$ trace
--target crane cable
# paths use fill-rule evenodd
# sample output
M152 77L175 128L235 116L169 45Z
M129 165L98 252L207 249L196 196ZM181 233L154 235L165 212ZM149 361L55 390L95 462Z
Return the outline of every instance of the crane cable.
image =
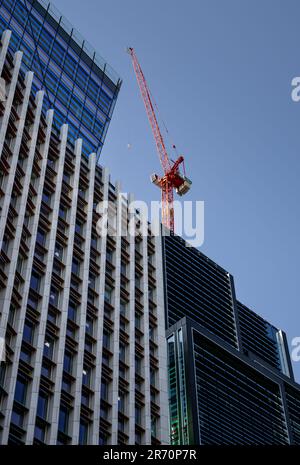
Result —
M149 92L154 105L157 111L159 118L163 125L169 140L171 142L172 148L173 149L174 149L177 156L177 158L179 154L178 153L177 148L175 144L172 140L171 134L170 133L163 118L153 95L151 91L148 86L148 88Z

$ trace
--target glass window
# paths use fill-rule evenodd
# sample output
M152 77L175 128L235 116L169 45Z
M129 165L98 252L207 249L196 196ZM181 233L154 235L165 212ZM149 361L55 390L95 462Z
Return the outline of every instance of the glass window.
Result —
M87 339L85 339L85 350L91 353L93 353L93 343L91 342Z
M47 72L45 76L45 81L47 86L54 95L56 92L58 81L58 80L51 71L47 67Z
M157 418L153 416L151 416L151 432L152 436L156 437L157 420Z
M46 335L44 346L44 356L49 357L47 358L52 359L54 351L54 341L51 337L47 336Z
M111 264L113 260L113 250L109 249L108 248L106 254L107 259Z
M104 126L103 125L98 118L97 120L96 118L94 125L94 133L95 133L97 137L101 137Z
M23 426L24 417L24 413L23 413L20 411L13 409L12 411L11 418L11 422L16 425L22 428Z
M107 348L105 349L110 349L110 332L108 330L104 329L103 332L103 347Z
M150 368L150 383L154 386L155 386L156 380L156 371L152 368Z
M75 229L76 232L82 235L83 227L82 223L78 220L76 220Z
M96 276L94 274L90 273L89 276L89 281L88 283L90 288L94 290L95 288Z
M82 384L88 387L90 386L91 378L91 369L88 367L84 367L83 371L82 380Z
M73 57L68 53L66 53L64 64L63 68L70 77L73 78L77 63Z
M20 359L29 364L30 364L31 360L31 353L27 348L23 347L22 348L20 354Z
M44 442L45 438L45 426L40 425L36 425L35 427L34 438L42 442Z
M107 303L111 304L112 300L112 289L108 286L106 286L105 289L105 293L104 298Z
M55 311L51 310L48 310L48 315L47 317L48 321L53 322L51 323L56 324L57 319L57 315Z
M55 288L52 285L51 287L49 299L49 303L52 305L57 307L59 303L59 291Z
M38 396L37 414L40 417L44 419L48 418L47 417L48 402L48 398L45 393L40 393L39 398Z
M65 51L61 45L55 40L53 44L52 50L51 53L51 58L55 60L58 65L62 65L61 64L63 61L65 53Z
M48 54L50 50L53 40L53 38L49 32L44 28L42 28L41 31L39 38L39 44L46 53Z
M155 403L156 401L156 395L155 391L151 390L151 394L150 395L151 401Z
M106 445L107 443L107 435L105 433L101 432L99 435L99 445Z
M106 420L108 419L108 407L106 405L102 405L102 404L101 402L100 413L100 418L102 418Z
M126 379L126 371L125 367L121 364L119 366L119 376L124 379Z
M61 266L60 262L54 261L53 266L53 272L55 272L58 276L62 276L62 264Z
M80 272L80 261L75 258L73 258L72 263L72 272L78 276L79 276Z
M142 440L142 436L141 432L137 431L136 430L135 437L135 443L139 445L140 443L141 445Z
M73 358L73 354L71 352L67 351L66 350L64 357L64 362L63 366L65 371L69 373L73 372L72 371Z
M121 272L125 277L127 274L127 264L125 262L121 262Z
M155 329L154 327L150 325L149 328L149 338L153 340L154 340L154 333Z
M55 246L55 257L59 258L61 261L63 258L63 247L58 243L56 243Z
M153 288L149 288L149 292L148 297L149 295L149 300L154 301L154 290Z
M119 357L120 361L125 362L126 358L126 347L124 343L120 342L119 347Z
M70 301L69 303L68 310L68 318L72 321L76 322L77 314L77 306L74 302Z
M136 312L135 315L135 325L137 329L140 329L141 327L141 316L140 314Z
M45 246L46 239L46 235L45 231L40 228L38 228L37 235L37 240L36 238L37 243L38 243L43 246Z
M124 319L122 317L120 320L120 329L124 331L126 331L126 323Z
M42 198L42 199L47 206L50 206L51 204L51 194L46 191L43 191Z
M137 374L141 375L142 362L140 357L136 355L135 358L135 370Z
M46 377L46 378L51 379L51 366L44 362L43 362L41 370L41 374Z
M40 288L41 278L39 274L35 271L33 270L32 272L30 284L31 289L36 290L34 291L39 292Z
M141 407L138 405L136 405L135 408L135 423L139 425L141 425Z
M77 291L79 291L79 284L77 280L72 277L71 280L71 287Z
M63 174L63 180L68 184L70 184L71 177L71 173L65 170ZM66 214L67 210L66 207L62 206L61 207L65 212Z
M72 96L71 105L70 103L70 108L73 114L76 118L81 119L81 112L82 114L83 105L81 101L77 98L75 96L73 92Z
M27 388L27 381L22 378L17 378L15 390L15 395L14 399L19 402L23 404L25 404L26 400Z
M67 216L67 208L63 206L60 206L59 213L59 217L64 220L66 220Z
M69 324L68 323L66 330L66 335L74 339L75 339L76 335L76 332L74 328Z
M125 420L123 418L119 418L118 423L118 428L120 432L125 432Z
M102 380L101 385L101 399L105 400L106 402L108 399L108 384L106 380Z
M102 363L107 366L110 367L110 358L104 351L102 354Z
M38 307L38 299L37 297L32 294L34 293L30 293L28 297L28 305L32 307L33 309L37 309Z
M24 326L23 335L23 339L27 342L31 344L32 344L34 335L34 327L33 323L27 320L26 319Z
M88 424L85 422L81 421L80 423L79 438L79 443L80 445L87 444L88 434Z
M90 78L88 87L87 92L92 101L95 102L97 98L99 86L94 80Z
M84 107L83 106L82 115L82 121L85 126L91 130L92 128L94 119L93 114L92 114Z
M120 305L120 314L124 316L126 316L127 303L125 301L121 300Z
M97 249L98 239L96 235L94 234L92 234L91 242L92 248L93 246L96 250Z
M94 323L92 318L88 317L87 316L86 323L86 333L90 335L93 335L93 325Z
M69 419L69 412L66 407L62 407L60 408L59 417L59 422L58 427L59 431L66 433L67 433L68 429Z
M120 394L119 392L118 402L118 406L119 412L124 413L125 413L125 394L121 392Z
M89 394L85 392L82 392L82 394L81 403L86 406L89 407L89 401L90 403Z
M71 392L71 381L67 378L65 377L67 376L63 376L62 385L62 389L65 391L69 393Z
M141 287L141 279L140 275L135 275L135 284L138 289L142 288Z
M92 305L94 305L95 301L95 295L93 291L89 288L88 291L88 302Z

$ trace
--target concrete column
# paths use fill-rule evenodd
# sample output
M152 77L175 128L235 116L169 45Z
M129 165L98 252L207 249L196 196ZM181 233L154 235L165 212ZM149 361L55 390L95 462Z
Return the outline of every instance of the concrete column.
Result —
M99 289L98 316L97 325L95 329L95 333L97 342L96 346L97 362L95 370L95 391L93 403L94 417L91 434L91 439L90 444L99 445L100 410L101 383L102 373L102 359L103 337L104 315L104 304L105 282L106 252L107 242L107 236L98 237L99 248L101 253L100 260L100 274L98 291ZM108 201L109 176L108 169L102 168L103 196L103 201Z
M29 193L29 188L31 180L32 167L34 159L36 145L42 107L44 92L41 91L36 94L36 109L31 139L30 142L29 151L23 189L20 204L20 208L13 247L12 256L8 272L8 280L4 299L4 303L0 327L4 328L6 326L12 293L13 291L14 281L20 245L26 208L27 201ZM15 387L17 375L19 354L22 342L23 330L25 318L25 307L21 311L18 330L18 334L16 338L15 350L14 352L11 376L8 383L9 396L7 401L6 410L5 425L2 439L3 443L7 442L12 408L13 404Z

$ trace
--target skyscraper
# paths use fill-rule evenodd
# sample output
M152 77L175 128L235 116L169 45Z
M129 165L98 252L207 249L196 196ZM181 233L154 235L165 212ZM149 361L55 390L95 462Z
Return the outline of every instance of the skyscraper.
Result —
M98 166L95 152L87 156L82 151L82 139L75 140L75 146L68 140L69 125L63 124L58 137L53 127L56 112L50 109L43 115L44 91L34 92L34 74L30 71L21 73L23 52L10 53L9 40L9 31L3 33L0 54L0 72L6 83L7 97L5 102L0 102L0 188L0 336L5 338L6 358L0 369L0 444L155 444L168 443L167 368L160 237L123 235L111 227L108 235L98 236L97 223L100 218L96 205L108 200L121 218L131 217L136 227L144 221L136 212L128 213L128 198L120 196L120 187L112 185L107 170Z
M13 53L19 50L23 51L23 57L20 71L24 73L29 70L34 72L32 87L35 92L44 88L45 94L43 108L44 115L49 108L55 108L53 125L58 134L62 124L69 123L69 140L72 144L78 138L82 138L83 142L82 152L86 155L96 151L98 159L104 141L121 84L121 80L112 68L59 12L53 5L42 0L0 0L0 35L7 29L12 30L13 34L9 43L9 49Z
M165 278L166 311L169 371L170 439L173 444L300 444L300 387L294 380L285 334L259 316L236 299L233 278L228 272L193 247L188 247L182 238L175 236L163 238Z

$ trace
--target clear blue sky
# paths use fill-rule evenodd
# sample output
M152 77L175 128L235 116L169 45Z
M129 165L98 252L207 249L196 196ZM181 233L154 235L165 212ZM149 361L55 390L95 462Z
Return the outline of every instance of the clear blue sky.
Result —
M124 51L127 46L135 47L149 85L178 148L185 155L188 174L193 180L193 188L187 199L205 201L205 242L201 250L235 276L237 298L278 327L286 330L289 340L300 335L299 291L300 235L299 207L300 143L300 103L294 103L290 98L292 77L300 75L299 29L300 3L296 0L185 0L109 0L61 0L55 4L61 11L122 76L123 83L102 155L102 163L109 167L114 180L121 179L124 191L133 191L138 198L148 200L159 197L159 190L149 183L149 174L160 169L151 132L139 93L129 57ZM294 364L296 378L300 382L300 362ZM133 144L129 151L127 143Z

